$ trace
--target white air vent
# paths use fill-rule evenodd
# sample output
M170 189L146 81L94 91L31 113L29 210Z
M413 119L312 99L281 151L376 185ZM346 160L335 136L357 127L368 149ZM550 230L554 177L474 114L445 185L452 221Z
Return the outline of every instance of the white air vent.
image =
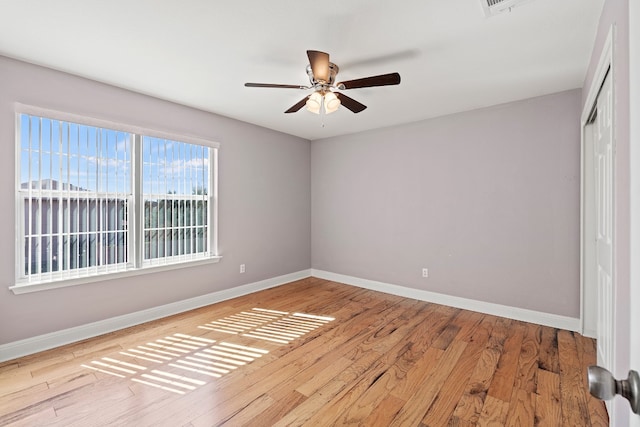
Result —
M506 11L510 11L511 9L515 7L531 1L533 0L481 0L481 3L486 16L486 17L490 17Z

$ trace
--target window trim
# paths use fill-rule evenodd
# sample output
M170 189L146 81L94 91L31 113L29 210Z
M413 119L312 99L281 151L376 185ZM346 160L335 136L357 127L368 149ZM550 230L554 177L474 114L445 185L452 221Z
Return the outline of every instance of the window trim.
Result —
M21 158L19 126L21 113L90 126L112 129L134 134L137 142L141 142L142 136L166 139L204 146L210 148L210 191L208 202L210 206L209 213L209 257L180 261L167 264L143 265L142 260L134 260L135 267L125 271L107 272L95 275L43 282L35 282L21 279L20 271L24 267L21 263L22 245L19 228L15 227L15 259L14 284L8 288L15 294L19 294L65 287L116 279L219 262L221 258L218 247L218 151L221 144L202 138L156 130L138 126L43 108L19 103L14 103L15 125L14 159L15 171L14 204L15 226L21 216L21 204L19 163ZM131 238L137 242L141 239L142 226L141 205L137 199L142 200L142 193L138 191L134 203L136 223L133 228ZM134 180L134 185L140 185L141 176ZM135 162L131 166L136 169L142 167ZM140 144L134 144L135 151L139 150ZM136 160L140 153L134 153ZM135 255L141 258L142 253Z

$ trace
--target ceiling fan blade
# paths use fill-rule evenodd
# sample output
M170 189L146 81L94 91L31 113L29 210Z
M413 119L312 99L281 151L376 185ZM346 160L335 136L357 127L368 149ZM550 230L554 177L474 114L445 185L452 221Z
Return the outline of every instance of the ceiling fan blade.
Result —
M287 113L293 113L298 111L305 105L308 98L308 96L307 96L284 112Z
M329 54L323 52L312 50L307 50L307 53L315 80L320 81L328 82L330 77L329 64Z
M340 101L342 105L349 109L354 113L358 113L362 111L367 108L365 105L343 94L338 92L334 92Z
M379 86L396 85L400 83L401 79L399 73L395 72L397 73L392 73L358 79L351 80L338 83L339 84L335 85L341 89L347 89L362 88Z
M259 83L245 83L245 87L250 87L271 88L281 88L302 89L308 89L308 87L300 85L275 84Z

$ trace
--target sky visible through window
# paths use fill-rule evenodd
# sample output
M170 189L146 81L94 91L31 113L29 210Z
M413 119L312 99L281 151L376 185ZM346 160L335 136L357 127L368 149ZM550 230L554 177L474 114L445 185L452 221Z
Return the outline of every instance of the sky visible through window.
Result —
M126 132L25 115L21 115L20 122L21 142L21 184L42 185L42 189L84 191L125 194L131 193L131 166L133 134ZM152 137L144 136L142 145L143 181L143 194L167 194L188 195L208 193L208 149L202 146Z
M143 173L143 193L162 195L168 194L191 195L196 195L208 194L208 151L205 147L157 138L143 136L142 152L144 168Z

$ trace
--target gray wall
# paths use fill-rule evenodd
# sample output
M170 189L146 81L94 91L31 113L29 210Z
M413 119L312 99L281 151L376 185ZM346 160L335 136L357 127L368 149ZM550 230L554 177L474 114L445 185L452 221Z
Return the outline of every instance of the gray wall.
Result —
M579 259L580 129L581 93L580 89L401 126L312 142L312 268L455 296L579 318ZM429 279L421 278L422 267L429 267Z
M2 344L149 308L310 268L310 145L309 141L66 74L5 58L0 57L0 192L5 208L0 211L0 338ZM14 283L15 247L15 215L13 205L15 190L15 165L14 106L15 102L165 131L209 139L220 143L219 160L219 248L223 259L217 264L202 266L27 294L15 295L7 288ZM240 263L246 263L247 273L239 275Z

